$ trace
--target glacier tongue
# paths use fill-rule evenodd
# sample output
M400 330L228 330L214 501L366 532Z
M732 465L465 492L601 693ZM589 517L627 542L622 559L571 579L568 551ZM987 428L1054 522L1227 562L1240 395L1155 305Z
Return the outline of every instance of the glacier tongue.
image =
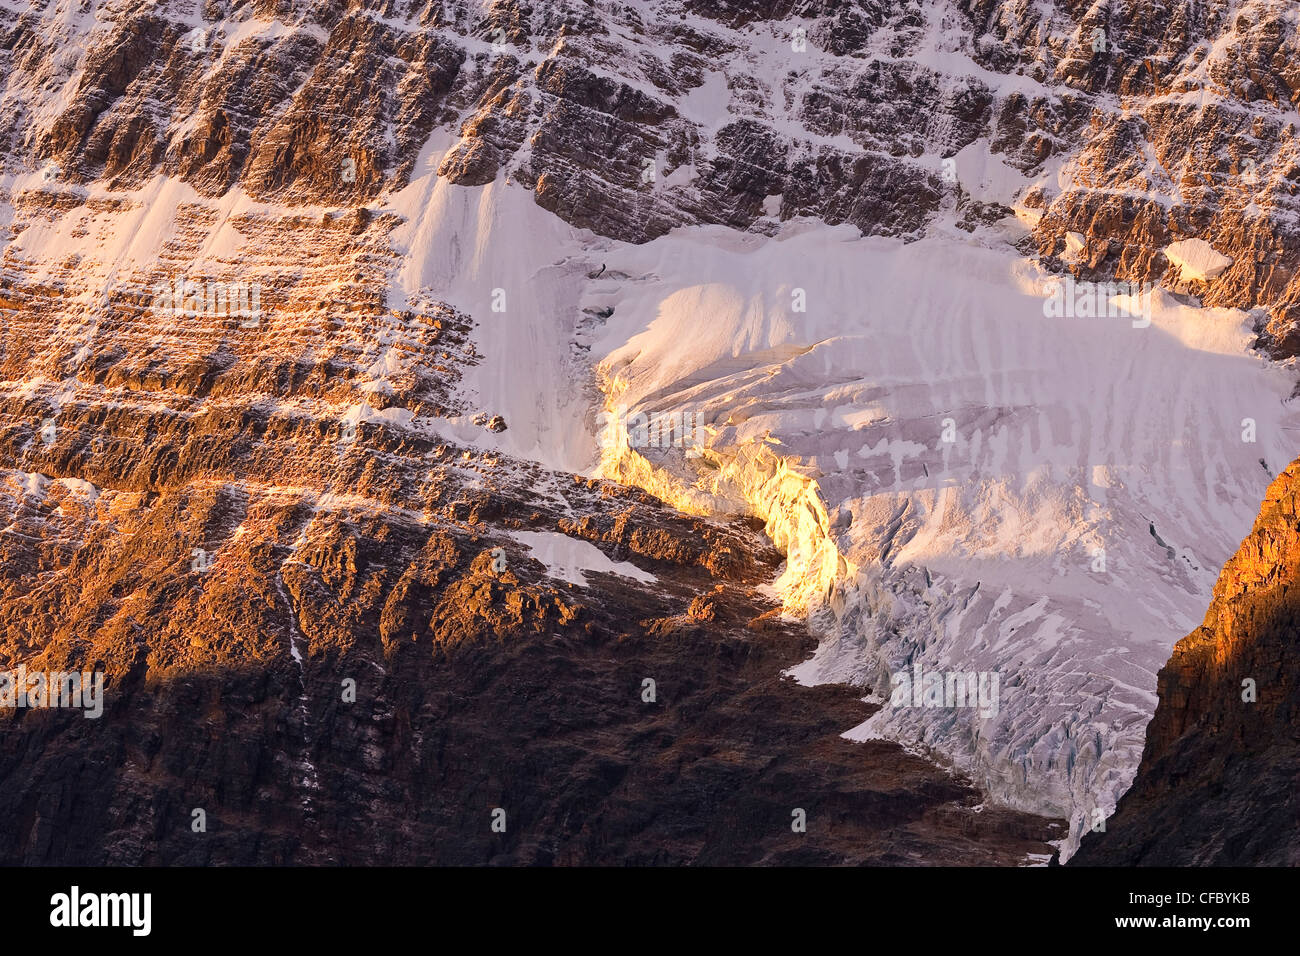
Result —
M1190 307L1157 290L1148 327L1127 318L1047 317L1044 305L1054 277L1006 249L940 236L913 243L859 236L852 228L788 222L775 239L707 227L683 229L642 246L611 245L584 301L589 308L612 311L595 340L609 406L656 416L696 415L707 434L702 458L671 448L629 447L627 430L604 455L603 473L646 486L693 511L727 504L756 511L789 558L781 585L790 609L808 612L824 638L817 655L794 671L802 681L851 681L889 700L892 674L909 671L998 674L1001 686L998 712L985 718L972 708L887 706L848 736L892 738L945 759L1012 806L1072 818L1067 857L1099 809L1107 815L1131 780L1154 706L1156 673L1175 641L1200 621L1219 568L1247 531L1273 470L1291 460L1298 421L1288 372L1253 355L1244 312Z

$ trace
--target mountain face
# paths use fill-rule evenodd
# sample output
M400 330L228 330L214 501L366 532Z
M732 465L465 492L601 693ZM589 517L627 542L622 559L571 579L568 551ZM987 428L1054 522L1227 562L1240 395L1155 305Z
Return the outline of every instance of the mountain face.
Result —
M1296 665L1296 642L1300 627L1300 518L1300 463L1294 461L1270 486L1254 528L1222 571L1203 624L1178 643L1159 677L1159 704L1147 731L1147 742L1137 776L1103 831L1086 836L1074 862L1083 865L1295 865L1300 862L1300 731L1300 677Z
M1296 8L1283 0L1079 3L1014 0L665 0L661 2L58 2L0 5L0 311L0 463L8 525L0 568L0 665L106 672L104 718L35 709L0 713L8 862L1013 862L1074 849L1097 809L1109 814L1137 768L1161 663L1203 610L1217 572L1247 529L1276 465L1295 457L1294 355L1300 353L1300 86ZM984 710L887 704L898 674L998 676L998 704ZM1082 309L1095 281L1142 284Z

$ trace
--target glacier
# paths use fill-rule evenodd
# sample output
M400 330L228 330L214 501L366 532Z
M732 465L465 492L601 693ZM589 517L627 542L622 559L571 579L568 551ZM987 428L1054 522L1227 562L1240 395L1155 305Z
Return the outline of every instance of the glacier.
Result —
M1252 353L1251 316L1238 310L1202 308L1156 289L1150 327L1122 317L1048 317L1043 306L1057 278L1002 244L942 235L916 242L860 237L853 228L791 222L770 239L704 228L681 230L645 246L610 249L587 299L615 309L600 339L601 372L609 399L650 413L682 411L701 415L710 437L699 465L674 451L623 447L605 455L601 473L647 486L684 507L707 511L729 505L757 513L789 558L779 587L790 610L806 614L823 639L815 656L793 672L801 681L849 682L888 700L891 675L919 665L927 671L993 672L1002 676L1002 707L988 720L957 708L882 708L848 737L894 739L968 774L1001 802L1072 820L1061 854L1067 857L1086 828L1110 812L1133 777L1155 702L1156 675L1175 641L1200 621L1218 570L1246 533L1273 471L1289 462L1299 424L1290 371Z
M1291 367L1252 353L1252 315L1154 290L1149 325L1129 320L1123 308L1093 317L1051 314L1046 306L1061 278L1016 250L1017 221L971 235L948 227L911 243L808 220L773 223L769 234L691 225L640 246L598 236L552 217L504 179L482 187L453 186L435 175L444 142L431 141L408 185L384 208L407 219L394 235L403 262L389 291L395 308L431 296L474 315L479 365L464 371L466 405L504 416L510 428L496 435L460 418L416 421L462 441L643 487L693 514L755 513L788 560L776 587L789 613L806 617L822 640L815 656L792 672L802 682L849 682L873 700L889 700L890 675L909 670L997 673L1002 703L992 718L953 708L882 708L847 737L892 739L969 777L999 802L1072 821L1061 855L1067 859L1085 830L1110 813L1133 777L1156 701L1156 675L1176 640L1200 622L1218 571L1248 530L1274 471L1290 461L1300 427ZM626 430L612 448L601 449L600 413L619 407L653 416L694 416L706 437L702 449L630 447ZM505 311L491 311L495 290L504 290Z

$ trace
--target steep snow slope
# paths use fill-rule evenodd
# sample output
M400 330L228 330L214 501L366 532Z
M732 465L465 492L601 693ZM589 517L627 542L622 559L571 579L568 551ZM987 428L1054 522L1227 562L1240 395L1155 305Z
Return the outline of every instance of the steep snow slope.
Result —
M478 364L463 370L463 392L473 413L438 422L448 435L537 460L561 470L582 471L590 465L595 446L589 427L594 391L573 386L591 380L585 363L576 357L571 345L585 270L577 260L588 232L574 228L538 207L524 191L499 181L481 188L457 187L435 173L452 141L437 133L421 153L409 185L389 198L384 208L404 217L391 239L403 261L388 299L394 309L411 309L430 301L442 301L478 319L475 337ZM503 416L506 431L486 434L471 419L482 414Z

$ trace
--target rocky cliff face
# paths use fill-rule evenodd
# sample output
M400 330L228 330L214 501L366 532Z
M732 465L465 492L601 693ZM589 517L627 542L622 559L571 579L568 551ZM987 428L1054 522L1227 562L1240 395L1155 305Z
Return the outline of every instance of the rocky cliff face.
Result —
M1069 269L1083 275L1163 282L1170 288L1199 295L1206 304L1259 309L1263 344L1281 357L1297 354L1296 322L1300 315L1300 281L1295 264L1300 258L1300 144L1296 113L1300 92L1295 5L1275 2L1158 3L1139 0L1118 3L1049 5L977 0L962 5L985 31L978 56L993 69L1015 64L1040 81L1063 83L1073 91L1062 99L1086 105L1070 131L1082 144L1061 167L1059 182L1025 192L1024 203L1034 208L1036 244L1040 254L1062 258ZM1212 279L1185 273L1164 251L1171 244L1192 237L1206 239L1232 263ZM1084 239L1081 250L1067 247L1070 231Z
M1147 731L1147 743L1135 782L1101 832L1086 836L1074 862L1083 865L1298 865L1300 859L1300 670L1297 666L1297 636L1300 632L1300 463L1294 461L1271 485L1253 530L1223 570L1203 624L1179 643L1159 676L1159 704Z

